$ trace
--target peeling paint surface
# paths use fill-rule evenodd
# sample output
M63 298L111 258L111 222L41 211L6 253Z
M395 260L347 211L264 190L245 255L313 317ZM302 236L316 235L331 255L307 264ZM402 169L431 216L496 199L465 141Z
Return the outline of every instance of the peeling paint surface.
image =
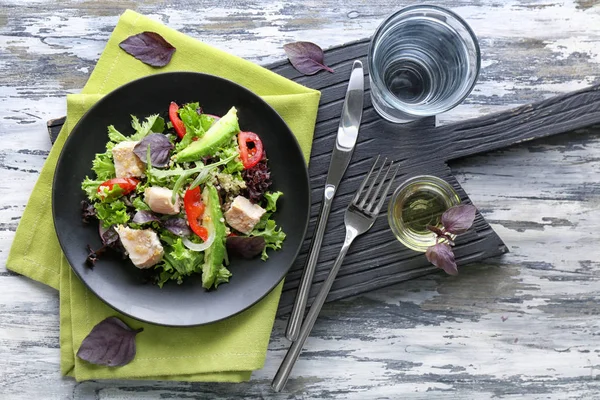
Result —
M262 65L284 58L283 44L298 40L312 41L325 48L370 36L383 18L402 6L419 2L386 0L254 1L88 1L4 0L0 2L0 163L2 174L0 210L0 399L235 399L240 398L319 399L600 399L600 127L592 127L451 163L458 181L511 251L503 257L464 267L456 278L436 274L381 289L361 296L326 304L284 393L274 395L269 385L289 345L284 336L286 318L276 319L264 369L254 372L251 381L240 385L133 381L77 382L59 377L58 296L54 290L6 270L4 264L22 212L50 148L45 121L65 115L65 94L78 92L86 82L121 12L130 7L189 35ZM452 9L467 20L480 39L483 60L480 78L475 89L462 105L438 118L442 124L480 116L600 83L600 2L595 0L442 0L434 3Z

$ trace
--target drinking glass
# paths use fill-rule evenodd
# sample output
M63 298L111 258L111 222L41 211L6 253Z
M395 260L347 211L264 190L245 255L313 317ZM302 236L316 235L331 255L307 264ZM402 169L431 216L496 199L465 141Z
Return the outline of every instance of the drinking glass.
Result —
M404 8L387 18L377 29L370 43L368 59L372 103L376 111L385 119L395 123L404 123L446 112L461 103L468 95L475 85L480 69L480 51L477 39L474 33L464 20L454 13L441 7L426 5L418 5Z

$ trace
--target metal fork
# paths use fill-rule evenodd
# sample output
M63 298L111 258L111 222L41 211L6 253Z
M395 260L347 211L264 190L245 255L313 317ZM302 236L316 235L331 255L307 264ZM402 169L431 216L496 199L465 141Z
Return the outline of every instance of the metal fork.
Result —
M333 266L312 305L301 328L298 339L293 342L273 380L271 385L274 390L278 392L284 388L295 363L299 356L303 346L312 329L350 246L356 237L368 231L373 225L385 201L387 194L398 171L398 166L383 190L386 179L392 168L394 162L390 162L382 179L379 178L387 162L386 158L365 191L365 188L371 177L379 160L378 156L365 179L364 179L346 211L344 220L346 229L345 241ZM379 182L375 192L371 194L377 182Z

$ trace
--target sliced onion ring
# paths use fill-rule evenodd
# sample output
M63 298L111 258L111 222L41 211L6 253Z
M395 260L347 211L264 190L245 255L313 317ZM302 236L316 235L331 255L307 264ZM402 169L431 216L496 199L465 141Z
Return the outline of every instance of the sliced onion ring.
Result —
M206 241L202 243L196 243L192 242L186 237L182 237L182 243L189 249L195 251L203 251L209 248L213 243L215 239L216 234L214 226L214 223L211 221L204 226L207 228L208 233L208 237Z

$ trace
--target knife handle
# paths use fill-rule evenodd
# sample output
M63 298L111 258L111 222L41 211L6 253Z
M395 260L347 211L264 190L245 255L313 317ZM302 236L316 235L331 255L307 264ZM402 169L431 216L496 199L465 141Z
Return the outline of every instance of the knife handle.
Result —
M327 222L331 207L332 201L337 188L333 185L326 185L324 191L324 196L315 232L312 239L308 255L294 303L288 323L286 337L291 341L295 341L298 337L302 323L318 258L320 251Z

